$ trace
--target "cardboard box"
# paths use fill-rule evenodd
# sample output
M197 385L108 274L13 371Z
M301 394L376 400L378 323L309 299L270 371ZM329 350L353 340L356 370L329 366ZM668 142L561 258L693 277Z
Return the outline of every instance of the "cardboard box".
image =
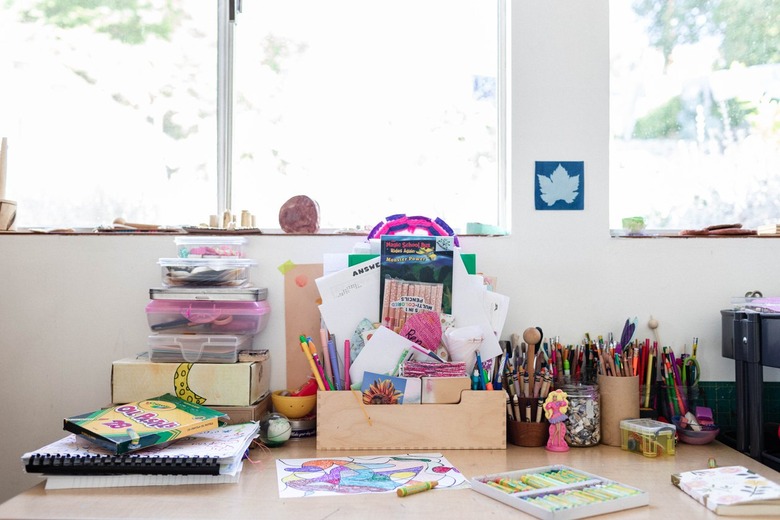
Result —
M504 391L462 391L460 402L456 404L363 405L360 391L320 391L317 395L317 429L316 442L318 450L374 450L506 449L506 404Z
M226 364L194 363L157 363L131 358L114 361L112 368L112 403L120 404L147 399L151 396L172 393L178 397L208 406L250 406L259 401L270 389L270 361L242 362Z
M271 408L271 394L267 393L255 404L248 406L211 406L210 408L229 415L225 422L228 424L235 424L253 421L259 421Z

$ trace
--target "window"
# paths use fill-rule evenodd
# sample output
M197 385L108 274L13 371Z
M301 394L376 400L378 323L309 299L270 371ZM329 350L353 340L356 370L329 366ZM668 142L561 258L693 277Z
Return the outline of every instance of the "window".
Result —
M439 217L463 233L468 221L507 227L504 164L504 33L499 22L504 0L364 2L360 0L302 1L268 0L244 3L233 28L232 107L232 128L227 205L235 214L246 209L256 216L258 228L278 228L278 209L291 195L306 194L319 202L322 228L370 227L395 212ZM18 202L17 227L86 227L109 224L115 219L171 225L196 225L219 210L217 101L218 5L230 1L128 0L123 7L84 0L7 0L0 9L0 76L13 80L0 82L0 135L9 136L7 197Z
M739 223L750 229L777 220L777 201L780 194L780 41L777 22L780 17L780 0L635 0L610 2L611 80L610 228L619 230L623 217L644 216L648 228L664 230L697 229L716 224Z

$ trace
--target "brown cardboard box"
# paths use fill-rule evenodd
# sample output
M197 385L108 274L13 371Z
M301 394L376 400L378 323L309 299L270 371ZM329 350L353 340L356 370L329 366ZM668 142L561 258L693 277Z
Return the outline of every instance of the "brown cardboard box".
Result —
M131 358L115 361L112 366L112 403L121 404L145 399L166 393L173 393L181 398L191 400L207 406L251 406L270 390L270 362L267 358L263 361L218 364L202 363L157 363Z
M212 409L225 413L228 417L225 422L228 424L235 424L253 421L259 421L271 408L271 400L270 393L267 393L261 400L254 404L249 406L211 406Z

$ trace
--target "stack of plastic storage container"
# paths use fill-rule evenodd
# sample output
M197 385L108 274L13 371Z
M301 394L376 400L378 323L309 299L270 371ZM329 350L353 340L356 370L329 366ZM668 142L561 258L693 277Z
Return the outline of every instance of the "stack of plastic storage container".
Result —
M147 320L152 332L148 339L149 360L153 362L222 363L234 363L238 361L240 351L253 349L254 336L265 329L271 308L266 301L267 289L254 287L250 279L250 271L257 263L244 257L245 237L227 236L176 237L177 258L161 258L158 262L162 270L162 288L150 290L150 302L146 308Z

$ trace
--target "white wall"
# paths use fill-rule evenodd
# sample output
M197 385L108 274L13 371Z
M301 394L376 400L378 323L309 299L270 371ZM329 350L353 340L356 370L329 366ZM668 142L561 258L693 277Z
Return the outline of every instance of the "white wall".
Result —
M780 295L780 280L776 275L776 259L780 257L780 240L751 238L686 239L616 239L608 234L608 0L547 0L543 2L517 2L514 10L513 59L514 68L513 115L512 236L494 238L460 237L463 251L477 253L478 270L498 276L498 291L512 298L503 339L530 326L542 326L546 337L557 335L566 343L580 342L585 333L618 335L627 316L639 317L638 338L653 337L646 324L650 314L659 319L661 342L678 347L699 336L699 356L705 381L734 381L733 362L720 356L720 310L728 307L730 298L758 288L768 295ZM159 258L171 256L172 236L71 236L1 235L0 244L0 349L2 360L0 423L0 501L38 482L37 478L23 473L20 455L63 436L62 417L92 410L109 402L111 361L144 351L148 330L144 311L150 288L160 286ZM252 275L257 285L268 287L272 311L269 326L256 340L256 346L271 349L273 367L272 388L283 388L285 369L283 278L277 268L285 262L318 263L326 253L347 253L360 238L340 236L252 236L247 255L260 263ZM533 209L533 168L535 160L584 160L586 174L584 211L538 212ZM765 380L780 380L777 369L765 369Z

